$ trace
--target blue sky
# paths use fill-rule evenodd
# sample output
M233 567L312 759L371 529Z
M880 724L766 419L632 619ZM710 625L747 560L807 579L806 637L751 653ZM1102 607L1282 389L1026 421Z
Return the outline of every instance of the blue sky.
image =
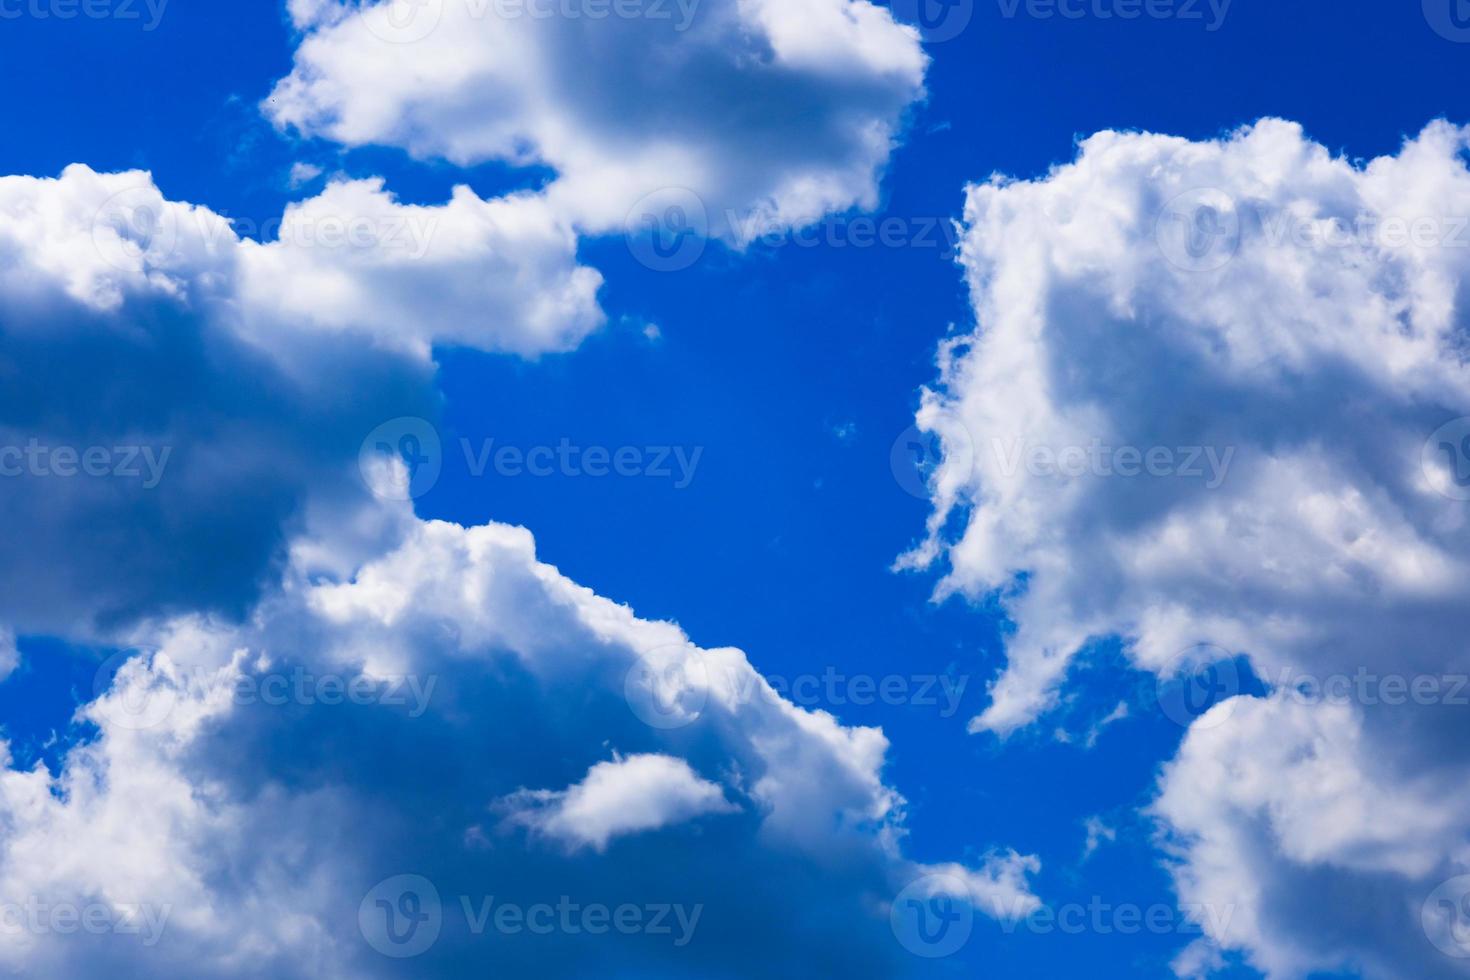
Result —
M987 686L1006 665L1007 612L983 590L934 601L945 567L895 572L895 560L923 538L932 503L909 492L915 477L892 463L893 443L913 424L921 387L937 385L936 352L945 337L974 330L976 318L954 248L967 185L1000 174L1034 180L1077 156L1077 140L1103 129L1140 130L1208 142L1268 115L1301 123L1306 137L1351 162L1391 154L1433 119L1467 122L1467 46L1436 34L1417 3L1234 0L1218 29L1177 19L1038 19L978 0L958 37L928 44L927 98L906 110L898 144L882 169L877 209L847 208L816 223L822 240L809 248L785 236L741 250L714 241L690 269L647 269L616 231L580 236L575 258L604 276L597 298L608 321L569 350L529 356L436 343L430 395L409 384L330 396L333 410L362 395L364 416L431 415L442 439L442 476L413 506L418 517L472 526L494 521L530 529L540 561L650 620L674 621L702 647L739 647L767 678L838 674L964 685L958 704L856 704L819 694L801 706L831 710L844 725L880 726L890 742L883 780L907 800L905 856L916 863L977 862L1004 848L1040 859L1029 885L1047 904L1178 905L1147 808L1185 729L1149 704L1157 682L1112 636L1088 646L1057 710L1005 737L965 728L988 705ZM555 166L417 158L394 146L360 145L276 127L260 107L291 69L299 35L278 3L196 5L173 0L153 31L129 21L20 17L0 23L0 73L13 95L1 111L0 173L52 177L79 161L102 173L145 168L165 198L205 206L248 231L322 189L322 178L294 188L288 175L297 162L351 178L380 177L403 204L442 205L458 183L486 199L551 183ZM1047 932L983 918L965 948L940 960L896 955L891 975L1027 977L1170 977L1172 960L1200 933ZM134 645L115 634L20 629L23 666L0 690L13 755L61 770L65 745L97 737L69 715L94 696L96 663ZM495 446L670 447L700 454L688 478L475 475L463 448ZM860 215L901 220L902 245L857 247L846 239ZM1236 948L1216 976L1262 976ZM344 421L335 451L353 457L364 428ZM1084 857L1090 817L1117 834ZM245 566L240 590L272 591L269 575ZM1123 701L1131 710L1084 745L1089 731ZM664 975L634 956L619 976ZM597 858L581 855L577 873L595 877ZM753 922L747 939L780 948ZM581 767L543 785L577 783ZM1361 975L1310 967L1301 976ZM1243 661L1246 693L1262 690Z

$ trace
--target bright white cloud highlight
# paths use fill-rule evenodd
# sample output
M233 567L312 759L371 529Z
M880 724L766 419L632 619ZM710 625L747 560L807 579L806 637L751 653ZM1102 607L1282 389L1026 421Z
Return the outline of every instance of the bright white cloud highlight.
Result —
M1195 721L1177 759L1164 771L1155 812L1181 899L1211 908L1206 937L1175 961L1181 976L1207 975L1237 952L1274 979L1348 969L1381 978L1463 976L1465 961L1438 950L1420 915L1439 884L1465 872L1470 828L1463 788L1470 773L1463 709L1450 699L1470 665L1470 516L1461 484L1470 478L1470 344L1470 177L1466 130L1435 122L1393 154L1361 164L1335 156L1288 121L1266 120L1221 139L1199 142L1150 134L1103 132L1082 142L1076 160L1032 181L997 179L969 188L963 256L977 328L942 345L939 383L925 394L918 424L939 434L947 454L931 485L935 506L927 537L900 564L945 569L939 594L996 598L1014 623L1004 668L972 730L1009 734L1057 707L1067 675L1090 642L1118 637L1136 667L1171 675L1197 643L1244 655L1274 694L1226 701ZM1304 697L1297 682L1310 678L1348 682ZM1434 697L1408 693L1432 679Z
M612 838L656 829L694 819L702 815L734 812L737 808L727 801L719 785L699 778L684 760L663 755L645 754L593 765L583 781L562 791L525 790L507 797L502 805L509 813L508 820L572 847L589 847L602 852Z
M713 234L730 239L739 224L753 232L813 222L824 214L877 204L877 180L900 132L904 111L922 95L926 60L916 33L867 0L705 0L689 4L633 4L635 15L592 18L536 15L537 5L486 0L435 0L417 5L357 5L324 1L291 5L302 36L291 75L280 82L265 107L278 124L349 145L400 145L418 157L443 157L462 165L494 160L550 166L558 175L546 192L558 211L593 233L619 229L640 198L672 187L690 190L701 200Z

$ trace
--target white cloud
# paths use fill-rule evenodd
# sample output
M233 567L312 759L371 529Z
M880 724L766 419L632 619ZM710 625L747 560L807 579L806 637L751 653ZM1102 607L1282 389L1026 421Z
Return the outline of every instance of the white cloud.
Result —
M241 301L252 315L297 329L307 326L346 332L366 332L385 345L401 346L427 358L433 345L455 345L534 356L543 352L572 350L606 319L596 300L602 275L576 263L576 238L569 227L557 221L544 198L528 193L484 201L466 187L457 187L449 203L429 207L398 204L377 179L333 182L318 196L288 208L275 241L241 243Z
M888 929L885 904L911 876L935 871L902 858L902 801L880 778L887 741L876 729L846 728L828 714L799 709L778 698L711 700L688 726L668 730L640 721L625 687L645 662L661 657L707 658L761 683L741 651L700 651L672 624L644 621L537 562L530 533L503 525L463 528L386 512L398 548L358 566L324 540L298 545L285 585L236 628L191 616L134 634L143 655L126 662L104 697L83 709L100 737L72 750L57 778L42 769L0 772L0 895L36 895L51 903L141 904L170 911L159 941L148 948L118 936L69 937L37 930L0 950L8 965L36 975L95 975L96 969L202 976L379 976L393 968L357 932L356 908L377 881L404 872L426 876L446 892L539 900L684 901L702 904L701 932L677 961L688 973L772 960L855 976L890 975L901 952ZM556 949L498 934L493 943L448 930L414 965L416 976L461 976L467 967L562 976L652 963L645 948L559 935ZM1019 915L1038 905L1026 882L1037 861L1010 853L977 867L942 866L973 889L977 908L994 915ZM569 846L545 849L493 831L510 809L513 819ZM266 699L272 677L302 678L281 701ZM568 785L563 792L526 792L518 786ZM342 704L344 690L372 693ZM400 704L387 694L417 690Z
M900 564L946 569L938 594L998 598L1013 623L1005 667L972 730L1009 734L1060 705L1059 689L1090 642L1118 636L1134 666L1166 676L1195 666L1189 649L1208 643L1223 657L1242 653L1275 694L1229 699L1195 721L1177 759L1164 771L1156 811L1182 900L1206 904L1208 937L1175 960L1180 975L1205 975L1239 952L1275 979L1345 969L1385 978L1464 975L1463 962L1434 949L1419 912L1437 884L1467 870L1464 713L1449 700L1455 678L1470 670L1470 515L1450 469L1462 447L1436 430L1470 411L1466 308L1470 297L1470 175L1465 166L1466 131L1435 122L1393 155L1360 164L1334 156L1291 123L1268 119L1222 139L1199 142L1148 134L1104 132L1082 142L1077 159L1032 182L998 179L970 188L963 255L978 328L943 345L940 382L925 394L919 425L940 434L947 456L935 477L929 535ZM1327 698L1302 696L1299 682L1332 678L1354 685ZM1437 680L1440 698L1394 696L1390 684Z
M686 188L702 199L713 234L727 239L736 233L724 213L732 210L751 233L812 222L827 213L877 204L877 180L899 134L905 109L921 96L927 59L913 29L896 23L887 10L863 0L708 0L687 4L633 4L633 17L604 9L602 18L536 15L544 5L481 0L431 0L414 8L317 2L291 6L301 38L291 75L280 82L264 107L277 123L348 145L385 144L464 165L491 160L550 166L558 176L546 192L558 211L594 233L618 229L641 197L668 188Z
M324 173L323 169L315 164L302 161L294 162L289 173L289 185L293 188L298 188L314 181Z
M1464 752L1430 763L1402 739L1403 718L1377 717L1382 727L1365 723L1361 710L1346 704L1310 704L1280 694L1270 699L1238 698L1213 709L1225 718L1205 718L1191 730L1175 760L1166 768L1153 812L1162 821L1174 879L1182 901L1222 913L1205 919L1210 947L1247 952L1251 963L1273 979L1352 969L1374 978L1465 976L1465 967L1433 948L1421 926L1421 910L1437 884L1470 865L1470 805ZM1181 975L1208 974L1192 963L1205 952L1197 949L1180 968Z
M1166 676L1196 667L1188 650L1205 643L1221 657L1244 654L1275 695L1227 700L1197 720L1162 780L1155 810L1181 901L1205 906L1207 936L1175 959L1179 976L1206 976L1240 953L1275 980L1346 969L1385 979L1464 976L1464 961L1438 952L1419 916L1433 888L1467 870L1466 727L1451 699L1455 678L1470 670L1470 518L1450 466L1470 467L1458 435L1435 431L1470 412L1466 309L1470 309L1470 182L1464 130L1435 122L1394 155L1358 165L1310 142L1293 123L1266 120L1223 139L1204 141L1106 131L1080 144L1078 159L1033 182L998 179L969 189L963 255L979 328L942 346L940 382L924 396L919 425L941 435L946 458L935 477L929 535L900 564L946 570L937 594L998 598L1013 623L1005 667L972 730L1008 734L1061 705L1060 687L1085 646L1117 635L1134 666ZM1438 699L1395 695L1391 684L1438 681ZM1335 695L1302 696L1299 684L1339 681Z
M570 348L603 321L595 299L601 276L575 263L576 238L549 215L543 201L525 195L484 202L462 189L443 207L400 206L374 181L338 183L290 209L277 239L242 241L223 218L206 209L166 200L146 173L100 174L76 164L56 179L0 177L0 452L11 518L0 531L0 546L9 556L66 556L0 563L0 614L25 632L106 626L165 610L245 609L311 506L330 509L367 496L355 463L364 437L389 418L436 415L430 345L463 344L529 355ZM79 473L88 451L102 452L105 475Z
M666 827L704 815L737 812L718 785L700 778L684 760L664 755L646 754L595 764L581 782L562 791L524 790L509 796L500 804L508 813L509 822L524 826L574 848L589 847L602 852L612 838Z
M976 727L1005 733L1047 711L1074 655L1090 638L1122 635L1139 665L1162 669L1176 653L1202 640L1251 654L1263 668L1357 662L1391 646L1425 666L1442 661L1459 625L1470 625L1464 557L1470 526L1461 502L1435 492L1421 462L1426 441L1439 425L1470 412L1470 371L1463 365L1465 326L1455 301L1470 265L1470 248L1448 244L1456 215L1470 216L1470 177L1458 155L1465 137L1447 124L1434 125L1397 155L1357 168L1307 140L1289 122L1267 121L1224 140L1201 143L1144 134L1103 133L1083 142L1078 160L1035 182L996 181L970 189L964 252L979 330L944 345L941 383L926 396L919 424L940 433L949 456L937 475L929 538L904 560L911 568L947 561L942 592L1001 596L1018 629L1008 645L1008 665ZM1289 231L1389 220L1438 220L1446 240L1436 247L1385 244L1376 233L1341 243L1298 244ZM1189 225L1220 262L1201 271L1176 236L1182 222L1221 222L1218 240ZM1229 204L1205 213L1194 195L1202 187Z

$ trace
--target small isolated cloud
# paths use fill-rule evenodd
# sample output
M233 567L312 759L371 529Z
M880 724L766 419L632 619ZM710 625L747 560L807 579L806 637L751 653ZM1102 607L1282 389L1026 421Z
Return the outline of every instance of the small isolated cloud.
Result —
M589 847L601 853L613 838L685 822L704 815L738 812L738 807L728 801L719 785L699 778L686 761L665 755L645 754L593 765L583 781L562 791L523 790L504 799L498 808L509 813L507 820L574 848Z
M291 188L299 188L315 180L324 173L322 168L314 164L306 162L295 162L291 167L288 180Z

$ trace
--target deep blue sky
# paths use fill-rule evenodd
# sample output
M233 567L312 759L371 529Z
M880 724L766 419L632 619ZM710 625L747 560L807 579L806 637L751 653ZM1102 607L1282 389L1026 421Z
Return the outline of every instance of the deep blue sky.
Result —
M920 386L932 379L934 346L950 326L970 319L958 269L943 248L760 248L742 258L714 248L692 269L670 274L643 269L616 237L584 246L582 258L608 278L602 301L613 322L575 354L537 361L441 350L446 458L442 483L418 505L421 514L469 523L492 518L531 527L545 559L599 593L630 603L642 617L677 619L702 646L739 645L765 673L958 674L971 678L959 713L949 718L929 706L833 708L847 722L882 724L893 744L890 781L910 799L913 856L938 861L1003 842L1044 859L1036 891L1055 902L1102 900L1143 905L1172 899L1145 826L1129 814L1147 800L1157 766L1171 755L1182 729L1140 708L1136 680L1091 668L1092 705L1133 699L1137 716L1109 728L1091 752L1050 741L1051 722L1002 744L964 731L1000 661L995 617L958 601L931 605L932 577L891 573L890 564L921 532L926 509L890 475L889 447L910 422ZM1358 158L1389 151L1435 116L1470 122L1470 47L1435 35L1416 0L1236 0L1221 30L1208 33L1199 22L1005 19L996 0L978 0L972 24L958 38L931 46L930 96L887 174L883 214L921 221L958 215L964 183L998 172L1030 177L1071 156L1075 138L1102 128L1143 128L1202 138L1269 114L1299 120L1320 143ZM127 22L0 21L0 80L11 94L0 108L0 172L51 175L73 161L102 169L149 168L168 197L201 203L230 216L264 222L295 197L284 176L301 159L360 175L381 174L404 200L440 201L464 173L381 150L346 153L277 136L254 109L289 66L290 34L277 3L173 3L154 33ZM984 922L966 953L931 969L932 975L1161 977L1185 939L1171 936L1011 936ZM460 437L514 445L703 446L695 481L686 490L645 479L470 478L457 445ZM1083 819L1097 813L1119 828L1119 842L1082 864ZM488 166L469 175L482 195L542 177ZM1096 719L1063 716L1074 733ZM661 340L643 336L646 322L659 325Z

